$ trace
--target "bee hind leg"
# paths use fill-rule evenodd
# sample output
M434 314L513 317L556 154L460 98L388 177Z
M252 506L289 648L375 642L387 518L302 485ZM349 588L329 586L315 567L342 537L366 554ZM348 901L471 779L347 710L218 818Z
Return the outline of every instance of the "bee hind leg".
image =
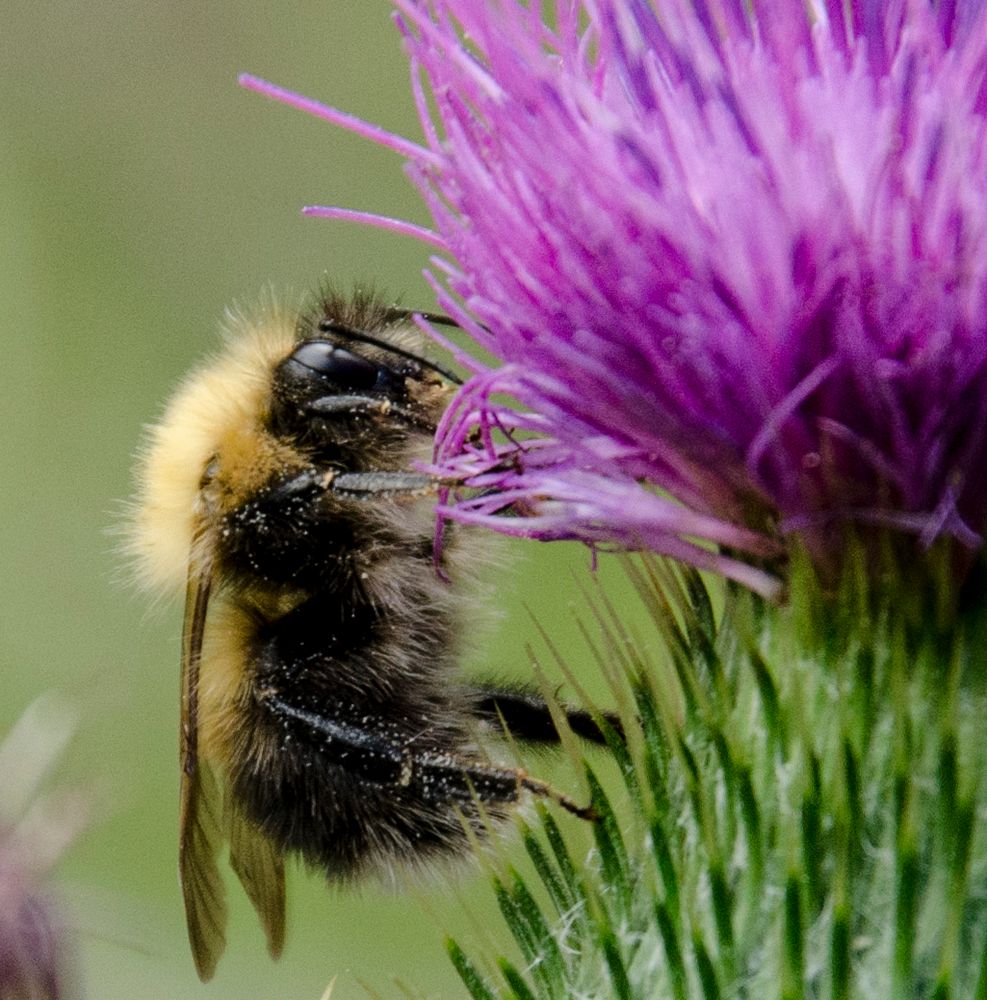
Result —
M560 737L547 702L535 690L516 685L506 688L482 684L475 688L474 712L478 716L495 724L502 724L515 739L530 743L559 743ZM561 704L561 708L572 731L581 738L600 745L607 745L607 738L598 720L602 720L620 739L624 739L623 723L615 713L603 712L596 716L587 710L574 708Z
M531 777L523 769L491 766L460 756L453 752L414 747L411 743L395 743L372 729L339 720L292 704L275 693L261 695L262 703L281 723L286 733L311 743L323 763L333 765L375 785L405 791L425 802L454 804L463 803L510 804L519 801L522 789L552 800L571 813L583 819L596 819L593 808L581 806L546 783Z
M550 799L569 812L583 819L594 820L598 818L592 806L581 806L570 798L543 781L531 777L521 768L494 767L456 759L454 755L423 753L412 756L411 764L411 780L417 781L424 788L440 789L443 796L455 801L467 802L475 798L484 803L512 803L518 801L522 789L541 797Z

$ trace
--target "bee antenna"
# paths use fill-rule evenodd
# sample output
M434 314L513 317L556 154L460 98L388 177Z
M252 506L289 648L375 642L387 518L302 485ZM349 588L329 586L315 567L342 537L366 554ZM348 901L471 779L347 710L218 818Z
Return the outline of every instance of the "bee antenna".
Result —
M407 320L414 316L419 316L427 322L431 324L447 326L461 329L460 325L451 317L445 314L421 310L410 310L394 306L387 311L387 321Z
M410 310L399 307L393 306L386 313L388 321L401 320L406 320L414 316L419 316L427 322L431 324L453 327L457 329L462 329L461 325L453 318L443 313L420 310ZM489 334L489 327L482 323L478 326Z
M439 374L449 381L457 385L463 385L463 380L453 372L424 358L419 355L396 346L369 333L329 319L322 319L318 325L319 331L335 333L356 341L369 344L412 361ZM430 322L439 321L435 315L426 313L416 313ZM441 318L447 323L456 324L446 316ZM410 313L400 313L405 317L414 315Z

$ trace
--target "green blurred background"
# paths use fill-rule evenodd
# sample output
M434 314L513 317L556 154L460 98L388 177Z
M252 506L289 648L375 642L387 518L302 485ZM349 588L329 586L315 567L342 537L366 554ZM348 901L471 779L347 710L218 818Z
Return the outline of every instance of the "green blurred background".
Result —
M292 883L289 944L279 965L268 961L255 919L236 888L229 949L212 984L199 985L188 953L176 876L178 604L150 613L130 583L113 534L131 487L131 461L144 424L155 419L172 387L193 362L215 346L218 318L230 303L251 304L266 287L297 295L329 273L343 286L369 277L411 305L434 305L420 274L428 253L412 241L370 229L301 218L300 205L322 201L428 222L397 156L236 87L238 71L257 73L411 137L420 137L407 86L407 69L386 0L225 3L64 0L6 7L0 39L0 330L2 338L2 578L0 733L44 691L59 690L79 714L79 732L58 781L92 790L94 821L54 874L78 926L82 989L91 998L318 998L337 974L334 1000L366 995L361 979L384 997L403 995L395 976L429 997L458 997L463 993L441 950L442 932L500 934L482 873L445 873L408 894L327 890L317 877L296 873ZM511 544L504 569L491 571L501 615L468 669L525 674L532 612L565 648L574 648L574 616L584 615L573 577L587 574L588 556L579 548ZM542 760L535 769L574 789L565 766Z

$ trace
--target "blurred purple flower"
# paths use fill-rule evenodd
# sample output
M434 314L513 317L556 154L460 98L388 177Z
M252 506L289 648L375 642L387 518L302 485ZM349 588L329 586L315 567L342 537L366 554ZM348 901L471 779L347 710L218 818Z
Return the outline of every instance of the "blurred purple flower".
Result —
M15 1000L54 1000L78 993L70 973L73 946L58 904L45 886L46 876L84 824L87 810L79 793L39 794L39 790L68 743L73 726L65 712L51 697L43 697L28 709L0 745L0 998Z
M553 27L515 0L398 0L428 147L373 133L403 154L431 210L438 233L418 233L445 249L439 300L502 365L477 365L442 426L435 468L470 486L447 511L452 517L520 535L646 547L729 575L766 594L774 587L766 567L794 533L823 564L837 561L845 523L873 523L914 533L924 545L945 535L976 551L987 520L987 81L987 22L979 0L849 0L588 0L557 3Z
M60 920L47 899L37 893L37 887L24 880L19 868L12 866L0 846L0 997L16 1000L54 1000L65 995L62 983L63 950L61 940L63 933Z

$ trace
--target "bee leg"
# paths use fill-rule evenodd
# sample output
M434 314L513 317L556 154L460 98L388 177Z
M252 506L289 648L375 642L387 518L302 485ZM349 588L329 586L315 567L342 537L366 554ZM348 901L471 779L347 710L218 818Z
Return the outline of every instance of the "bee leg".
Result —
M341 416L349 418L364 414L371 417L413 427L431 435L435 433L436 427L435 423L417 408L405 406L389 398L382 398L377 395L346 394L321 397L314 399L306 405L306 410L313 416L325 419Z
M436 492L439 483L434 477L409 472L368 471L366 472L340 473L331 480L330 487L335 495L353 499L376 498L391 496L421 496Z
M257 695L259 703L279 721L287 737L312 747L321 763L338 767L355 776L379 785L404 786L408 784L405 777L409 769L409 755L398 745L370 729L295 705L269 690L260 690Z
M505 689L481 684L476 690L475 713L480 717L505 726L512 736L524 742L537 743L558 743L560 738L548 706L544 699L534 691L518 686ZM606 745L606 738L596 719L590 712L561 705L569 726L575 734L590 742ZM624 739L623 723L615 713L603 712L602 719L620 738Z
M323 585L328 572L346 565L353 547L353 534L361 524L355 506L388 496L397 500L431 494L436 491L435 479L413 472L324 472L310 467L294 471L257 491L246 501L225 515L222 528L225 552L230 562L270 581L295 584L314 589Z
M305 468L277 481L257 492L254 498L234 510L228 517L232 524L242 521L248 526L256 525L261 517L266 524L285 518L308 520L325 520L325 513L321 505L328 496L346 499L376 499L382 496L419 496L435 492L439 483L434 477L412 472L375 471L357 472L320 472L312 468Z
M551 799L563 808L582 819L593 820L598 818L593 806L581 806L543 781L531 777L522 768L500 768L458 760L451 754L417 753L411 757L410 779L424 787L438 790L441 797L456 801L469 801L476 798L485 803L510 803L518 801L522 789L542 797Z
M260 691L258 701L280 720L286 734L297 740L300 736L317 748L320 762L338 767L375 785L409 790L425 801L466 804L476 799L484 803L512 803L518 801L522 789L553 800L566 810L583 819L595 819L592 807L583 807L545 783L531 777L522 769L491 766L459 758L452 752L420 749L392 742L378 732L294 705L271 691Z

